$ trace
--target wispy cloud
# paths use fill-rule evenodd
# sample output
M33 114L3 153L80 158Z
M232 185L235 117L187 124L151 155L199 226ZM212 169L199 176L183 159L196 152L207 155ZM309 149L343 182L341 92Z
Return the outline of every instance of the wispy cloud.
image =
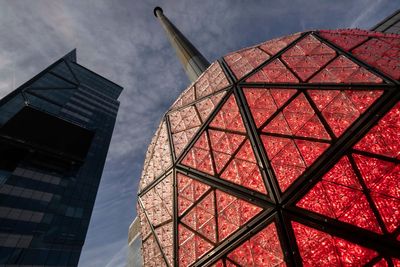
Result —
M121 105L108 156L86 241L79 264L83 267L119 266L125 256L128 227L135 215L136 192L146 148L164 112L186 86L188 82L162 29L152 14L153 6L162 5L166 14L200 50L211 61L229 52L267 40L274 37L313 28L333 28L355 26L371 26L400 5L390 0L321 1L317 0L304 1L296 0L271 1L189 0L153 0L143 1L121 0L85 0L79 1L45 0L28 1L24 0L0 0L0 79L0 97L9 92L12 86L12 71L15 65L16 85L21 84L72 49L77 48L79 63L125 87L120 99Z
M371 19L372 16L377 9L377 7L381 5L383 1L381 0L374 0L370 1L366 1L369 3L367 3L366 8L360 9L360 13L355 18L353 22L351 23L350 28L362 27L362 24L365 24L366 21L368 25L370 23Z
M105 266L106 267L126 267L127 265L127 261L128 245L126 244L124 244L122 248L120 248L117 252L110 260Z

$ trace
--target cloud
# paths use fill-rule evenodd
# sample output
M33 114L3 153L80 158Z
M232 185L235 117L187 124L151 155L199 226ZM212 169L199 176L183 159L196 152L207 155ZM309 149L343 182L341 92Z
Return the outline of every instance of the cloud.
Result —
M350 28L354 28L362 26L362 23L366 23L364 22L367 21L367 25L370 20L371 16L377 8L378 6L382 4L382 0L375 0L373 1L367 1L368 3L367 8L363 9L361 13L356 17L352 23L351 22Z
M126 240L120 240L116 242L111 242L104 244L99 244L99 246L90 248L85 251L86 257L91 259L84 262L80 261L79 266L90 267L98 267L102 266L107 267L126 267L127 260L128 246Z
M125 243L121 249L115 254L105 266L106 267L126 267L127 265L127 261L128 245L126 244Z

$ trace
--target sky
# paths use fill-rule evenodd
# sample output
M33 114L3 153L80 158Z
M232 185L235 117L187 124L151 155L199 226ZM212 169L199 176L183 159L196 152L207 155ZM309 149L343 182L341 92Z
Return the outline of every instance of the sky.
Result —
M153 12L154 6L162 6L164 13L211 62L230 52L277 37L301 31L316 29L357 28L368 29L400 7L400 1L388 0L303 0L268 0L261 1L219 0L32 0L0 0L0 98L7 94L76 47L78 63L124 87L124 91L119 98L121 105L86 239L78 267L122 267L126 265L128 227L136 215L136 195L146 149L163 114L185 88L189 82Z

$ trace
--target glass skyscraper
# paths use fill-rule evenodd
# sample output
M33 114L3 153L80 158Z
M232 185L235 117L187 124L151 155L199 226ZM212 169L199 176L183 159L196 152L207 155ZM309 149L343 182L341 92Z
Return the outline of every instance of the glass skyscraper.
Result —
M386 33L391 33L400 34L400 10L398 10L383 20L373 27L372 26L371 30Z
M128 262L127 267L142 267L143 263L141 251L142 241L141 243L140 232L141 229L140 224L140 220L137 216L132 223L129 228L128 237Z
M118 98L122 90L120 86L76 63L76 50L73 51L0 100L0 266L76 266L83 246L114 126L119 106Z

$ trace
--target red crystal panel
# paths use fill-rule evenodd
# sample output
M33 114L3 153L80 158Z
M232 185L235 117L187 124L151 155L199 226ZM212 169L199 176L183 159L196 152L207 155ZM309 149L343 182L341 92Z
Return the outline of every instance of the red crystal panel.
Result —
M150 223L155 227L171 219L173 214L172 209L172 174L170 174L140 198L147 213Z
M315 114L315 113L303 94L301 94L293 100L283 111L283 114L286 121L290 128L290 132L294 133L294 134L298 132ZM263 131L267 132L264 127Z
M308 92L310 96L322 113L322 114L330 126L333 132L337 137L344 133L345 130L370 106L380 97L383 92L380 90L363 91L365 90L348 90L342 91L332 90L309 90Z
M156 235L160 243L162 250L164 253L167 259L169 264L172 265L173 257L173 223L171 222L166 224L155 229Z
M174 152L176 156L179 156L183 151L187 145L196 133L198 131L199 127L198 126L190 129L185 130L180 132L174 133L172 136L174 147Z
M263 89L249 88L245 88L244 93L248 104L257 127L259 127L279 108L291 97L295 94L296 90L292 89Z
M226 91L222 91L224 92L218 93L216 94L206 98L204 100L200 101L195 104L197 110L203 123L206 121L209 116L215 109L218 104L226 94Z
M346 57L342 55L335 59L331 62L312 78L310 79L309 83L381 83L384 81L379 77L366 70L365 68L361 67Z
M367 110L368 107L375 102L375 100L379 98L383 93L383 91L381 90L368 91L366 90L347 90L346 93L347 97L351 100L354 105L361 113Z
M255 73L245 80L247 82L270 83L298 83L299 81L295 76L279 59L275 59L266 65L260 70Z
M361 190L361 186L358 181L355 173L347 157L343 157L328 173L323 176L322 181L317 183L296 205L300 207L320 214L329 217L337 219L374 232L381 233L380 227L366 198Z
M400 37L397 35L391 35L391 38L380 37L382 38L373 38L364 43L358 47L351 51L355 56L376 68L382 71L382 72L395 79L398 80L400 79Z
M180 223L178 229L179 251L179 266L188 266L204 255L214 247L213 245L187 228Z
M229 260L226 260L226 267L236 267L239 266L233 263Z
M223 264L223 260L220 260L218 261L211 266L213 267L225 267L224 262Z
M235 75L238 80L249 73L268 59L270 56L262 50L256 47L243 50L232 53L224 57L226 62Z
M195 101L195 93L194 86L192 86L190 87L182 92L182 93L176 101L172 106L172 109L178 108L190 104Z
M214 193L210 192L185 215L181 220L182 223L184 223L195 231L200 234L211 242L216 243L216 231L215 208L215 204Z
M168 114L170 121L175 155L179 156L183 151L201 126L216 107L226 93L226 91L210 95L223 89L229 85L228 80L218 62L215 62L203 73L196 83L184 91L171 108L173 110Z
M348 51L357 46L368 39L368 36L358 35L354 35L339 33L332 31L320 31L319 34L324 38L345 50Z
M294 83L305 82L350 84L341 90L324 89L324 85L303 89L279 89L247 88L243 89L246 100L261 137L268 158L281 190L285 191L301 175L365 112L374 104L384 91L369 86L359 90L348 90L355 82L359 86L367 83L376 85L384 81L370 69L335 50L334 46L327 46L328 42L314 38L314 33L306 33L304 38L290 45L300 34L275 40L228 55L224 58L234 75L249 82L266 83ZM140 187L144 188L165 173L172 164L171 153L184 154L181 164L258 192L267 193L254 152L248 138L235 96L231 95L217 113L204 133L197 133L216 108L228 90L229 82L218 62L214 63L198 81L185 90L167 114L172 133L167 132L166 123L162 123L148 151ZM296 205L311 212L370 231L376 236L377 246L386 239L379 240L379 235L389 233L391 241L400 240L399 230L400 222L400 166L396 165L399 157L400 109L399 103L351 149L304 196ZM181 267L191 265L226 239L261 212L261 208L199 182L177 172L179 255L178 259ZM371 250L298 223L292 223L304 266L360 266L368 263L372 266L390 266L389 254L384 257ZM145 266L164 266L162 253L168 261L172 262L172 183L167 191L161 181L140 197L155 233L153 237L144 213L139 210L142 225ZM395 79L400 79L399 54L400 37L392 35L354 31L320 31L319 35ZM275 240L263 239L257 244L251 238L216 262L215 266L285 266L275 227ZM270 56L280 51L282 55L266 63ZM174 151L169 151L169 134L171 134ZM192 138L197 138L192 147L186 148ZM230 257L237 251L240 259ZM255 68L260 68L256 73L248 75ZM307 231L307 237L300 237Z
M227 166L220 175L220 178L240 185L245 187L262 193L267 194L267 193L260 170L250 143L248 139L241 146L239 150L231 160ZM217 159L214 160L217 161Z
M141 190L143 189L151 183L172 165L172 161L170 148L167 128L166 124L163 120L159 126L159 127L150 144L146 153L146 157L139 186Z
M226 164L244 140L246 136L226 132L214 130L209 130L209 134L211 142L211 148L212 148L217 174L224 168Z
M303 172L307 168L293 140L283 138L279 138L278 142L283 143L287 141L286 145L273 157L268 151L271 146L273 146L277 138L273 138L272 141L269 136L261 136L262 140L268 156L271 161L271 164L273 168L281 190L284 192Z
M356 149L369 152L386 156L394 158L398 157L400 153L400 122L400 103L399 103L389 111L379 122L376 126L372 128L364 138L359 141L355 147Z
M388 231L392 232L399 228L400 224L400 183L398 177L400 177L399 164L380 159L354 154L354 158L366 185L371 192L371 196L377 208ZM400 153L399 139L399 135L400 104L398 104L390 110L355 146L354 148L357 149L392 158L398 158Z
M213 175L214 171L212 163L211 154L208 139L206 132L203 132L192 148L189 150L187 155L182 159L182 164L187 166L209 174Z
M385 259L381 259L381 260L377 262L377 263L372 266L376 267L388 267L388 264L386 260Z
M188 266L213 248L217 244L225 239L263 210L254 205L219 190L214 190L204 195L200 196L199 201L181 218L178 231L179 239L179 254L180 266ZM181 180L182 184L186 188L191 179L183 176ZM178 194L180 198L182 193ZM216 201L214 198L216 195Z
M197 114L196 110L194 106L190 106L171 113L169 115L172 135L183 131L185 132L195 128L195 129L194 134L198 128L201 124L201 122L200 118ZM190 138L194 135L192 134L191 134Z
M296 139L292 138L298 136L307 137L311 137L323 140L330 140L329 136L327 132L307 100L303 93L293 100L279 113L269 121L269 122L261 131L267 134L277 134L284 135L281 137L262 135L261 137L265 150L273 168L281 190L284 191L302 174L307 167L312 165L323 152L329 147L328 143ZM273 92L276 90L272 89L269 91Z
M314 37L312 35L308 35L291 48L283 53L281 57L286 63L304 82L310 77L333 58L337 55L335 51L319 41Z
M273 98L269 90L248 88L244 89L244 93L252 114L257 127L260 127L265 121L267 119L278 109Z
M400 164L397 164L369 157L358 155L354 155L354 158L367 187L371 191L371 196L383 220L388 231L391 232L395 231L400 225L400 183L399 179L400 175Z
M209 186L196 180L190 178L180 173L177 173L178 200L178 214L179 216L193 205L193 203L206 193L210 188Z
M296 34L291 35L273 39L262 44L258 47L265 51L271 55L274 55L294 41L300 37L300 33L296 33Z
M142 244L142 249L143 261L145 266L154 267L166 267L167 265L165 262L158 245L153 235L150 235L150 237L143 241Z
M141 232L140 230L142 240L146 239L150 234L151 232L150 226L143 210L138 203L137 208L138 216L139 216L141 224Z
M324 127L303 94L301 94L293 100L283 111L276 116L261 130L265 133L277 133L285 135L294 136L311 137L319 139L328 140L330 139L328 134L324 128ZM276 90L270 90L273 92Z
M377 252L337 237L332 236L326 233L293 221L292 224L293 228L304 267L311 266L362 266L367 263L375 257L378 256Z
M275 223L271 223L265 228L261 231L228 254L228 258L237 263L241 266L262 266L267 267L282 266L286 266L284 259L284 257L276 229Z
M211 121L210 126L213 127L221 129L231 130L241 132L246 132L241 115L240 114L234 95L232 94L224 104L217 114L216 114L215 118Z
M207 97L200 101L194 104L178 110L170 112L168 116L170 121L173 142L175 155L179 156L192 138L197 132L200 127L205 121L213 110L215 109L217 104L221 101L222 97L225 95L226 91Z
M261 212L261 208L247 202L243 200L237 198L220 190L216 190L217 209L218 219L218 228L219 242L225 239L232 234L238 229L245 224L259 213Z
M218 62L213 62L210 66L199 78L195 84L196 94L196 99L206 96L224 88L228 86L229 82L224 72Z
M220 178L266 194L267 192L259 168L249 141L243 143L246 137L241 134L232 133L223 130L232 130L240 132L245 132L244 125L234 95L231 95L213 120L210 124L211 129L208 130L208 135L210 139L211 148L209 148L207 135L206 131L190 150L183 160L182 164L210 174L214 174L213 167L214 165L217 173L220 174ZM215 162L211 164L211 155L210 151ZM220 130L214 130L213 128L222 129Z

